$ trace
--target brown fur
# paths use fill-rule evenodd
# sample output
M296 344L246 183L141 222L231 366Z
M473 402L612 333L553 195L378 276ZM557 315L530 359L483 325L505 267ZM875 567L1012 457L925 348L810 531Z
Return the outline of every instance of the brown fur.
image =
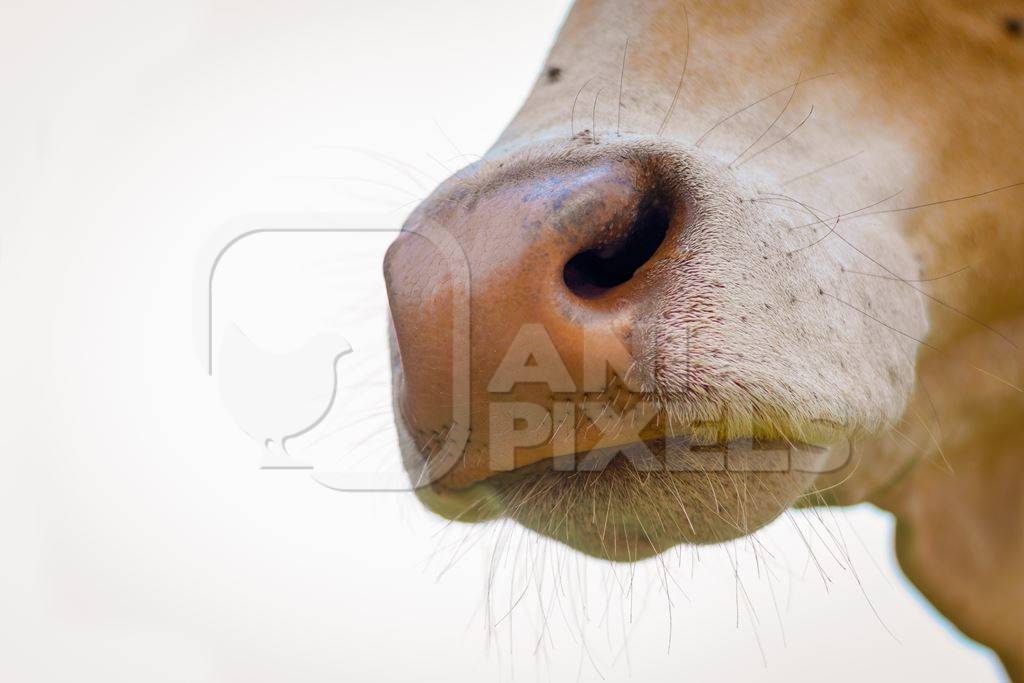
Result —
M1014 185L1024 180L1024 42L1011 19L1024 16L1021 0L902 2L833 1L635 2L580 0L574 7L529 98L486 159L528 158L546 140L598 146L621 135L655 135L749 165L750 172L791 178L778 202L804 202L850 213L901 189L899 196L871 212L905 237L920 263L920 276L844 271L846 278L888 278L894 287L918 290L927 302L930 330L918 349L916 386L903 418L877 436L859 441L855 460L840 472L821 477L816 484L838 505L872 500L898 517L897 553L905 572L938 608L969 636L997 650L1014 680L1024 681L1024 460L1017 428L1024 422L1022 350L1024 343L1024 189ZM515 504L516 518L535 529L557 514L562 495L529 510ZM477 170L477 188L500 184L510 171L488 164ZM805 78L779 116L788 85ZM855 216L842 228L853 233L866 222ZM594 487L585 481L572 495L587 497ZM777 89L781 94L742 110ZM548 481L536 486L559 487L566 482Z

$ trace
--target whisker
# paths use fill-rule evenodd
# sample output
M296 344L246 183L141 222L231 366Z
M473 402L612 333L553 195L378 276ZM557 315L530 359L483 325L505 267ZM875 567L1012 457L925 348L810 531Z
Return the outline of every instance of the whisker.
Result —
M683 86L687 70L690 51L691 36L690 31L689 16L684 2L682 7L686 24L686 44L683 67L681 76L677 85L668 111L658 130L658 137L662 135L673 113Z
M927 434L938 452L947 472L952 475L955 474L953 467L946 455L939 440L922 415L912 405L908 405L908 410L913 413Z
M763 138L778 122L788 109L794 98L799 85L799 76L798 81L792 88L784 106L774 118L767 128L739 154L729 164L730 168Z
M697 139L694 146L699 148L710 134L725 123L755 106L785 91L790 88L795 88L801 84L836 74L832 73L826 73L793 82L753 102L721 119L716 123Z
M835 234L845 241L836 231L839 223L848 213L835 216L835 222L825 235L810 244L795 250L788 252L790 255L817 245L832 235ZM816 218L818 223L827 228L829 228L814 208L801 201L785 195L776 195L776 196L796 202ZM901 193L902 189L892 194L858 210L858 211L875 206L890 200Z
M477 161L484 159L483 155L478 154L474 153L459 153L459 154L445 159L445 161L450 162L468 157Z
M1018 187L1024 186L1024 180L981 192L948 199L938 200L910 206L876 211L860 214L854 217L859 218L866 216L905 212L966 200L978 198Z
M873 258L854 245L839 233L835 232L835 236L857 252L896 278L901 282L930 300L976 324L991 332L1003 340L1015 349L1020 348L1013 340L990 325L929 293L900 277L878 260Z
M815 565L821 579L822 579L826 592L829 592L829 584L833 581L821 565L816 553L814 551L813 547L807 539L799 525L795 519L791 511L787 509L784 514L790 522L800 538L808 552L809 558ZM775 494L772 494L778 503L782 505Z
M412 164L387 154L355 146L343 145L317 145L316 149L337 150L361 154L391 167L408 178L424 191L429 191L437 183L438 179ZM423 178L429 181L429 185L423 183ZM414 176L413 171L421 177Z
M1019 393L1024 393L1024 389L1012 383L1007 380L981 368L971 365L974 369L982 373L1012 389L1013 389Z
M462 152L452 139L444 130L436 119L432 118L432 122L451 147L453 148L457 155L462 156Z
M399 191L413 197L420 197L417 193L397 185L387 182L353 176L328 176L306 175L285 175L275 177L282 180L310 180L326 182L348 182L368 184Z
M838 490L855 476L859 469L861 460L857 459L848 473L840 480L823 488L815 488L810 491L799 495L797 499L806 499L813 495L817 495L821 498L821 494L834 490Z
M828 292L823 292L823 295L827 296L847 306L893 331L939 353L944 353L941 349L929 343L915 337L887 323L879 318L840 298Z
M907 212L955 202L978 198L1019 187L1024 186L1024 180L978 193L940 200L910 206L859 213L865 209L861 209L836 216L852 220L859 219L864 217L894 213ZM811 223L794 227L794 229L810 227L816 223Z
M438 158L429 152L425 152L426 156L443 168L450 175L454 175L454 170Z
M786 180L781 183L782 186L789 184L834 167L856 158L863 154L863 149L861 151L834 162L829 163L802 174Z
M802 207L805 211L816 219L815 223L809 224L809 226L815 226L819 224L826 228L826 234L805 246L786 252L786 256L790 256L801 251L811 248L819 244L832 235L835 234L843 214L834 217L835 221L830 228L818 214L818 211L801 201L786 195L771 193L760 191L762 194L794 203ZM893 195L878 201L874 205L891 199ZM807 226L797 226L797 228L790 228L791 231L800 227L809 227ZM749 201L765 201L758 199L753 199Z
M825 235L811 243L803 247L787 252L788 256L813 247L822 242L835 233L842 218L837 218L830 228L823 223L827 229L827 231Z
M777 140L756 152L738 164L737 167L741 166L760 155L766 152L787 139L798 131L810 118L815 110L813 104L804 118L800 123L787 133Z
M969 264L944 275L926 278L910 279L899 278L884 274L870 273L845 269L841 271L846 273L895 281L901 281L918 283L933 282L955 276L972 268L973 266Z
M839 213L828 218L823 218L817 214L822 210L811 206L804 202L789 195L769 192L761 192L767 196L772 196L799 204L815 217L815 221L811 223L792 227L791 230L812 227L818 224L824 224L824 221L830 221L834 219L846 219L852 217L860 217L862 211L878 206L902 194L903 190L900 189L880 199L854 210Z
M597 77L595 76L585 81L578 91L573 101L570 118L570 138L575 137L575 110L579 99L583 91L590 83L594 81Z
M618 92L617 118L616 123L616 134L620 134L622 105L622 100L624 77L629 41L629 36L627 36L624 44L621 68L620 73Z
M597 92L594 99L592 114L592 132L591 136L594 143L597 143L596 112L600 96L605 88L600 88Z

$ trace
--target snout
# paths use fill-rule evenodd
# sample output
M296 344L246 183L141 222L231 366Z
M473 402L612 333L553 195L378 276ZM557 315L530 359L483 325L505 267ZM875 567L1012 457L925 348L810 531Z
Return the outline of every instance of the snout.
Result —
M604 145L548 145L507 158L481 162L445 182L411 216L383 263L395 335L395 410L408 440L406 457L424 465L415 480L442 496L488 486L503 503L497 507L534 528L544 528L541 499L559 492L577 501L613 488L620 509L638 510L636 498L646 498L654 514L662 515L667 499L695 505L713 499L700 530L687 513L688 532L672 540L715 540L751 530L774 517L811 485L829 449L842 439L897 417L913 380L913 354L865 318L837 308L825 295L856 301L883 301L912 316L920 314L920 302L896 300L876 278L852 282L842 275L851 258L818 239L822 234L799 216L759 199L764 191L718 163L656 139L632 139ZM744 491L760 490L760 501L733 501L734 513L743 506L743 524L728 518L725 489L737 490L739 478ZM511 505L508 490L545 479L547 494ZM622 476L659 472L643 492L621 484ZM891 257L901 259L898 245L889 244ZM605 469L620 472L595 483ZM850 346L871 352L844 353Z
M452 383L459 363L469 365L469 438L463 460L443 477L447 486L462 487L498 472L516 469L545 460L662 434L665 426L642 403L645 379L637 368L633 350L637 320L649 299L658 295L655 275L669 263L687 258L674 236L686 229L686 199L668 180L638 161L602 160L595 163L544 169L492 179L488 187L476 188L471 198L443 195L415 213L386 256L385 271L403 377L397 392L398 406L420 450L428 455L455 418ZM469 358L452 358L453 335L452 298L467 293L469 298ZM650 418L632 433L613 434L599 428L592 406L624 419ZM452 236L460 248L447 256L464 264L446 263L442 246L431 240L425 224ZM462 265L470 276L466 283L453 275ZM576 429L581 420L592 424L590 429Z

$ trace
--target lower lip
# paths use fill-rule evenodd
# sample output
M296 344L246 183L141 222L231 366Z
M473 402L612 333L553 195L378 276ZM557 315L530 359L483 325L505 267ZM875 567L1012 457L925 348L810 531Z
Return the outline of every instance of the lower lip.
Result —
M620 454L636 469L642 471L708 472L718 470L741 471L782 472L794 469L793 455L814 461L827 453L828 448L780 439L761 441L741 439L715 445L701 445L686 437L666 437L586 452L562 455L523 466L507 472L496 473L497 477L524 475L534 471L599 472Z

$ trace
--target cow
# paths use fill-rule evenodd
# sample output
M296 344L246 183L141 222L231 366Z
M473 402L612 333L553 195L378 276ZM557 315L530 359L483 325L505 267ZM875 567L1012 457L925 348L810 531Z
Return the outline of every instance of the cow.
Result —
M505 517L587 554L619 562L639 561L679 544L715 544L751 534L791 507L871 502L896 516L896 555L907 576L963 633L996 651L1013 680L1024 681L1024 456L1021 450L1024 320L1024 154L1024 4L1017 0L872 2L853 0L578 0L571 9L525 103L487 153L445 181L413 211L383 261L392 319L395 405L404 461L424 505L446 517L470 523Z

